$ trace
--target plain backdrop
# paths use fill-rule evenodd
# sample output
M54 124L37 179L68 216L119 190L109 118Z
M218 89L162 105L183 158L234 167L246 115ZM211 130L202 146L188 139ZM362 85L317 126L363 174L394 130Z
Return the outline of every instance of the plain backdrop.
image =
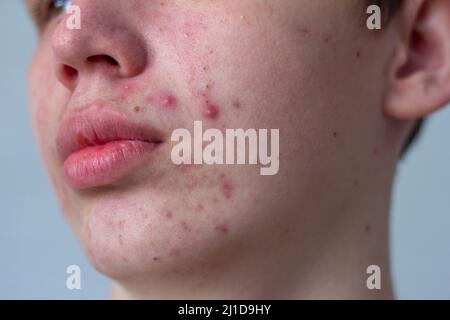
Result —
M3 74L0 78L1 107L0 128L1 143L0 156L0 299L108 299L109 282L89 265L70 230L63 219L51 190L35 146L28 117L26 90L26 73L36 43L34 31L20 0L2 0L0 4L0 36L1 40L0 69ZM399 167L398 176L393 197L391 240L392 273L397 297L401 299L450 299L450 143L450 107L430 119L419 141ZM80 265L82 272L82 290L66 290L66 267L73 264Z

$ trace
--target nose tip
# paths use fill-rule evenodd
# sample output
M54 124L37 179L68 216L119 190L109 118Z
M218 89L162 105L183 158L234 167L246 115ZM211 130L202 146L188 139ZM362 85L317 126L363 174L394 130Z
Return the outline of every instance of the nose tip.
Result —
M96 14L96 6L91 7L87 4L82 10L84 17L81 29L71 29L66 27L64 21L60 22L53 32L51 43L56 65L55 71L58 80L68 89L74 90L84 74L101 72L103 76L124 78L136 76L142 72L147 64L147 50L138 31L114 15L102 18L102 13Z

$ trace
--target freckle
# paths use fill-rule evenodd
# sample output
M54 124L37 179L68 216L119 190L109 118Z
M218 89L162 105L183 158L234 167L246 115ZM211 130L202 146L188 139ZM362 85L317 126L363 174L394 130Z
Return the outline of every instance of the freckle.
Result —
M140 107L139 106L135 106L133 110L135 110L133 111L137 113L140 112Z
M124 256L122 256L122 260L125 262L128 262L128 259Z
M205 118L211 119L215 119L218 117L219 113L219 107L214 104L208 102L203 106L202 113Z
M371 232L371 225L369 224L368 223L365 227L365 231L368 233Z
M161 259L158 257L153 257L153 261L158 261Z
M361 57L361 52L358 50L356 53L356 57L359 58Z
M333 135L336 139L337 135L337 132L335 131L334 130Z
M215 227L215 230L221 233L225 233L224 234L228 233L229 229L227 225L225 224L220 224Z
M164 31L164 28L160 27L159 26L159 31L162 32Z
M359 180L354 180L353 184L355 187L359 186Z
M330 37L326 37L325 40L326 43L329 43L330 41Z

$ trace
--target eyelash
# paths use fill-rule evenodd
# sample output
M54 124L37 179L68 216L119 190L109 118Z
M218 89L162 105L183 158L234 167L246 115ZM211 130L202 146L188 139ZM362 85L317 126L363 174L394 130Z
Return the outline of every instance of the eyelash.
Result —
M32 15L36 22L36 23L40 29L44 28L49 22L62 13L71 5L72 1L70 0L43 0L43 2L36 5L36 7L32 9Z

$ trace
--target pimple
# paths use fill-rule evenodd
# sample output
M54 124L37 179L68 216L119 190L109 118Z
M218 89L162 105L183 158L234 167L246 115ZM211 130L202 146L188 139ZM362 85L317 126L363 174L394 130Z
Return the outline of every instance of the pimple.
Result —
M225 234L227 234L229 231L229 229L227 225L223 223L223 224L216 225L215 230L220 233Z
M202 106L202 114L204 118L211 119L217 119L219 115L220 111L219 107L212 103L208 102Z

